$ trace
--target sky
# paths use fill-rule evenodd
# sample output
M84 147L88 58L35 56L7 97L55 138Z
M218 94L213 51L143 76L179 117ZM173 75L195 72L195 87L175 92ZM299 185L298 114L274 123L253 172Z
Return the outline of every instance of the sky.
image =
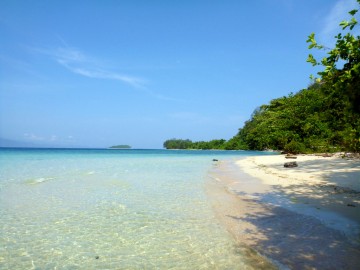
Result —
M319 42L329 47L333 46L334 37L339 31L339 21L349 18L348 11L357 7L356 0L258 0L250 1L228 0L177 0L169 1L162 0L52 1L0 0L0 138L42 146L63 147L106 147L119 144L127 144L135 148L162 148L165 140L173 138L190 139L194 141L217 139L229 139L235 135L256 108L274 99L305 88L311 83L309 76L317 72L306 60L309 53L316 53L308 50L307 37L314 31Z

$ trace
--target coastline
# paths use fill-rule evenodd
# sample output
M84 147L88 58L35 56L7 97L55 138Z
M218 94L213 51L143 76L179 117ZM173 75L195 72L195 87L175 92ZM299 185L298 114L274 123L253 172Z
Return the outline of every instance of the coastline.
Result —
M270 156L252 156L233 162L218 162L210 173L212 179L207 186L207 191L217 216L220 221L240 246L246 246L267 258L279 268L284 269L357 269L360 261L360 160L348 160L335 157L303 156L297 156L298 167L292 168L284 168L284 162L295 161L286 159L284 155L272 155Z

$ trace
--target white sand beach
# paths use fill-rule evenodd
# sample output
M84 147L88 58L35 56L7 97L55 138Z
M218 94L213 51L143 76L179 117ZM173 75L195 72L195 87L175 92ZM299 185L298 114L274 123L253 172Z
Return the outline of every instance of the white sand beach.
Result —
M219 219L240 245L245 245L271 260L281 268L298 269L357 269L360 264L360 160L306 155L300 155L293 159L286 159L284 155L270 155L268 156L254 156L239 160L234 164L226 162L220 162L215 166L212 176L214 180L209 186L208 191ZM297 162L298 167L290 168L284 168L284 162Z

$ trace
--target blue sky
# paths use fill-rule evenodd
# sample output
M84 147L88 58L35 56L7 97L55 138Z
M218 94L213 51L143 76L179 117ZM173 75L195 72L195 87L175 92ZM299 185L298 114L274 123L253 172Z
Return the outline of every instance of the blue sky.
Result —
M306 40L310 33L315 32L319 40L331 47L333 38L338 31L338 23L348 16L347 12L356 6L356 0L310 0L200 1L196 0L170 1L150 0L114 1L34 1L1 0L0 8L0 138L29 142L39 145L77 147L105 147L117 144L128 144L135 148L161 148L164 141L173 137L193 140L228 139L235 135L256 108L274 98L280 97L307 87L310 82L309 75L317 72L306 60L309 52Z

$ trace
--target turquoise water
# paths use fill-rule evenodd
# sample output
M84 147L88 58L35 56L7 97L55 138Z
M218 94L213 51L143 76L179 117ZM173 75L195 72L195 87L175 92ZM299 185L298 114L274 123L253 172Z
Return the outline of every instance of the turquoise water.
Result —
M204 185L208 171L214 164L213 159L237 159L242 156L260 153L233 151L182 151L148 150L30 149L0 149L0 269L252 269L245 256L216 219L204 191Z

